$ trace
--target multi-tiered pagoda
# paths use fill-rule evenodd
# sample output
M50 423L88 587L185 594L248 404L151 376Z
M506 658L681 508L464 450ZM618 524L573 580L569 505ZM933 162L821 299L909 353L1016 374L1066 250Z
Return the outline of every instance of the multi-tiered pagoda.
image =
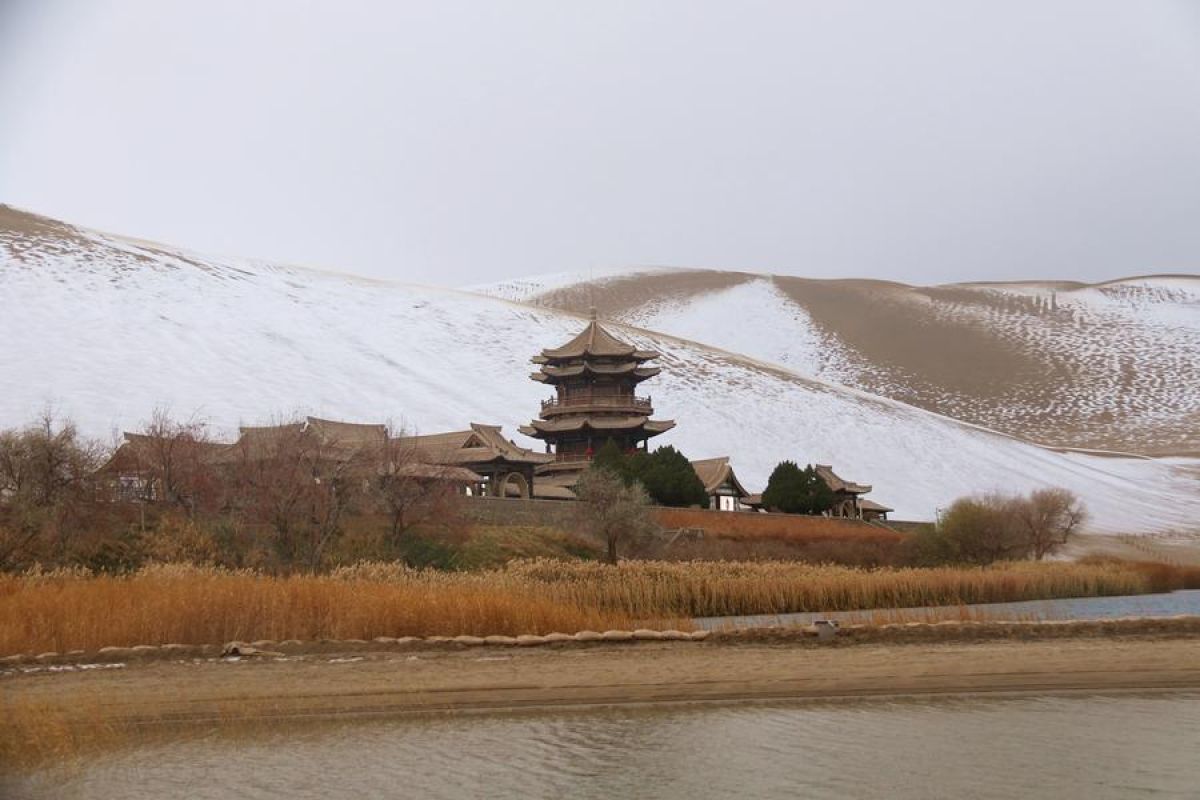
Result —
M576 473L585 468L595 452L611 439L625 451L647 447L648 439L674 427L674 421L650 419L653 409L650 398L637 396L635 389L639 383L658 374L660 369L644 363L658 357L655 351L640 350L619 340L597 323L594 309L589 324L580 334L559 348L545 350L531 360L541 368L531 375L532 379L555 387L555 396L542 402L540 417L520 429L523 434L544 440L556 456L555 461L539 467L538 473Z

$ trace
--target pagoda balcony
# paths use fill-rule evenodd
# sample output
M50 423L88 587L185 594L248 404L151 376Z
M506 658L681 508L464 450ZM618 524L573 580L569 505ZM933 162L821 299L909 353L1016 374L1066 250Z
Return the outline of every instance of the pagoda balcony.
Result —
M542 414L544 418L558 414L573 413L584 413L594 411L626 411L639 415L649 415L653 413L651 398L628 395L620 396L599 396L583 395L560 399L554 398L542 401L541 406Z
M593 453L565 452L567 453L553 453L554 461L547 463L562 464L570 464L589 465L596 455ZM646 452L641 448L634 448L626 453L639 452Z

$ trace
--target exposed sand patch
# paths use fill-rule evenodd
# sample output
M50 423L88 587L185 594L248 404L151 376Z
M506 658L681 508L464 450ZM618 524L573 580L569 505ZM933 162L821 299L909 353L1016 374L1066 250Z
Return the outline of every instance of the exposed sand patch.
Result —
M583 314L594 305L603 318L626 320L633 311L645 311L646 306L686 302L688 298L737 286L756 277L748 273L698 270L681 270L669 272L642 274L603 279L551 290L531 300L537 305Z

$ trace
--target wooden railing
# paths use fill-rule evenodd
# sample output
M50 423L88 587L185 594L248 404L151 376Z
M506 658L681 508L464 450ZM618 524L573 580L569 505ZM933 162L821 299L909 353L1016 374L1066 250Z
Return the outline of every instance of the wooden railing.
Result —
M652 402L650 397L639 397L631 395L620 395L616 396L608 395L574 395L563 399L553 398L542 401L541 405L542 411L577 409L592 407L615 408L631 408L648 411L652 409Z
M575 462L586 463L591 461L594 456L584 453L555 453L555 462Z

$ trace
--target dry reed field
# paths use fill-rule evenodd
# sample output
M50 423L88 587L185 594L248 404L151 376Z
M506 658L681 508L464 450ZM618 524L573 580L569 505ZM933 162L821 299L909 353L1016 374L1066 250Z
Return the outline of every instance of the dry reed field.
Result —
M691 509L659 508L654 511L656 521L666 529L703 529L708 534L735 541L769 539L797 543L843 542L894 544L906 540L905 534L857 521L816 516L765 514L731 514Z
M67 570L0 576L0 655L83 650L143 644L215 644L237 639L370 639L377 636L540 633L628 628L634 625L677 627L687 617L890 608L1141 593L1157 588L1152 572L1124 563L1008 563L987 568L863 569L775 562L625 562L615 567L595 563L535 560L514 563L503 569L469 573L419 571L392 564L365 563L323 575L272 576L182 565L155 566L122 577Z
M789 562L624 562L615 568L601 564L528 561L511 564L505 573L530 584L540 584L560 600L642 616L653 614L690 617L914 607L1141 593L1151 590L1147 577L1132 567L1111 562L1091 564L1015 562L986 567L899 568L868 569Z
M0 653L89 650L101 647L172 643L198 644L260 639L368 639L378 636L531 633L629 626L630 620L618 612L568 603L531 591L499 575L408 570L381 565L344 569L328 575L281 577L179 565L150 567L127 576L90 575L66 572L0 578Z

